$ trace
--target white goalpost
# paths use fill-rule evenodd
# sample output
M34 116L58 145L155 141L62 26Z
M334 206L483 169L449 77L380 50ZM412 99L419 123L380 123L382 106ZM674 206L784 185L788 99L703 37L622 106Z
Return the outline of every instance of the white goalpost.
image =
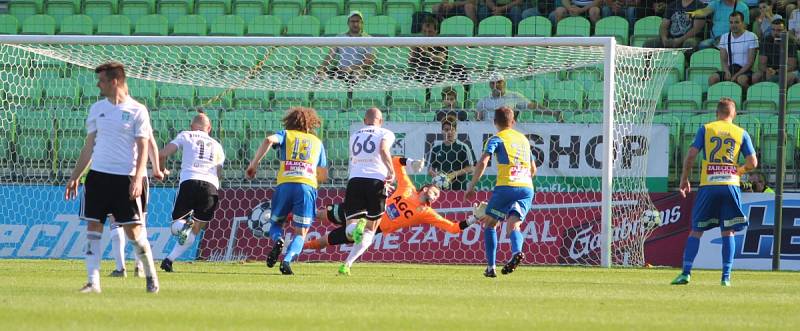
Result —
M92 90L94 66L113 60L125 64L132 96L148 106L159 146L169 141L175 133L188 125L186 114L200 107L208 111L228 157L217 224L206 231L195 256L203 259L262 258L268 245L244 230L251 210L270 197L275 178L268 161L257 180L247 181L241 175L253 148L268 133L280 129L281 113L293 104L315 107L325 123L319 133L330 156L333 180L321 187L318 207L342 201L347 164L346 139L350 126L367 106L378 106L387 112L389 125L405 138L395 151L427 158L433 145L442 140L435 116L443 104L443 89L453 89L463 110L472 115L478 100L493 95L485 86L500 77L536 106L519 110L517 129L531 138L541 170L534 187L538 197L527 220L525 249L532 251L534 264L643 265L645 240L661 220L648 194L656 178L666 177L666 164L653 164L668 152L661 129L653 136L651 123L666 76L674 69L672 60L681 51L620 46L613 37L366 37L205 37L1 35L0 44L0 137L6 140L0 148L0 177L9 184L0 187L0 200L9 201L0 216L22 230L9 256L16 257L34 226L43 226L75 207L65 202L50 203L75 162L75 146L80 144L86 108L100 97ZM364 255L367 261L442 263L474 263L482 258L479 241L472 242L474 228L457 237L435 237L424 227L418 235L412 230L376 241L376 248ZM319 74L325 58L336 48L362 48L375 58L364 77L347 81ZM165 221L177 183L174 178L158 185L152 200L154 227ZM446 61L422 58L423 65L444 71L437 76L419 75L409 64L414 48L446 48ZM459 125L459 136L478 154L493 126L473 120ZM457 220L469 209L455 189L434 207L446 216ZM83 239L62 239L63 231L53 228L34 237L41 247ZM343 251L331 248L302 255L308 260L339 259ZM413 174L417 184L431 180L427 174ZM481 187L487 196L492 184L486 181ZM321 228L310 237L324 235L325 224ZM53 193L36 193L46 187ZM164 247L173 245L162 237Z

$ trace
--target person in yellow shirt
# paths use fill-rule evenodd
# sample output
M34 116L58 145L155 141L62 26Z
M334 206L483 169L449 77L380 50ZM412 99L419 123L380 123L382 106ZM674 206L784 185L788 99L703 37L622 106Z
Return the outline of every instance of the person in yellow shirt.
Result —
M273 195L269 235L273 242L273 246L267 258L267 266L271 268L275 265L284 245L283 236L283 224L290 211L293 215L292 223L294 230L294 236L279 268L282 274L287 275L293 274L290 264L301 252L309 228L315 218L315 207L318 183L327 180L327 161L323 143L312 132L321 126L321 121L313 108L295 107L290 109L282 121L285 129L265 138L246 170L246 177L254 178L257 172L258 165L263 157L274 145L277 150L280 163L277 179L277 186Z

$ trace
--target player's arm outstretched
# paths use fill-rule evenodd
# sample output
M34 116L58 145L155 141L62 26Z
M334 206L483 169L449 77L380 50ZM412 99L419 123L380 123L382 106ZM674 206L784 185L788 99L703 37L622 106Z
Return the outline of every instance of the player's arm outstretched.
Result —
M246 170L246 176L251 179L255 177L257 172L258 165L263 158L269 151L273 145L280 144L281 140L276 133L265 138L257 151L255 155L249 164Z
M485 211L487 204L486 202L474 203L472 213L466 220L458 222L452 221L443 217L431 208L429 213L425 213L420 215L422 218L420 223L428 224L448 233L456 234L460 232L478 221L485 215Z

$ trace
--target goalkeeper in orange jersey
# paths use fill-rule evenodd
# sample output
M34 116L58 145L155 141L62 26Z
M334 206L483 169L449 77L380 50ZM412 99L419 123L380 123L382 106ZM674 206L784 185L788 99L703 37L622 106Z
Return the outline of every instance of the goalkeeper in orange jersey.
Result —
M397 188L386 201L386 212L382 215L380 224L376 233L391 233L400 229L422 224L428 224L451 233L457 233L473 224L483 216L486 204L485 202L474 206L473 215L466 220L455 222L445 219L429 206L439 198L440 190L435 184L426 184L417 191L407 174L404 166L408 164L416 171L421 171L424 162L420 160L412 160L400 157L393 157L392 161L394 170L397 175ZM303 249L321 249L331 245L338 245L348 243L353 243L352 233L356 223L345 225L345 213L341 205L337 204L317 211L318 220L326 220L341 226L318 239L306 242ZM351 259L346 260L339 270L339 275L349 275L351 266L361 253Z

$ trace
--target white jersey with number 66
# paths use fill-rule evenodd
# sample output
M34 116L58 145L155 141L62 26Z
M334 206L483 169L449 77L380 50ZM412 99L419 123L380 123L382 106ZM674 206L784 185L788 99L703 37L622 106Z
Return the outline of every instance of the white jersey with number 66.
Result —
M393 132L387 129L375 126L366 126L351 134L349 141L349 178L368 178L382 180L386 178L388 171L381 158L380 153L381 142L383 141L390 146L394 144L395 136Z

